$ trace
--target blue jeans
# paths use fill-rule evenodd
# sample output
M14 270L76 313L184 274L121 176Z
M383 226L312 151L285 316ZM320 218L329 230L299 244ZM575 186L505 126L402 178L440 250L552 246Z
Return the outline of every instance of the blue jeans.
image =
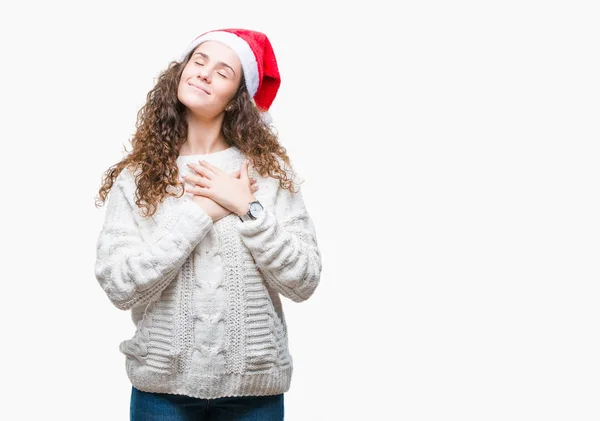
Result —
M261 396L224 397L213 399L201 399L183 395L160 393L153 393L142 391L132 386L130 405L130 421L284 421L284 394Z

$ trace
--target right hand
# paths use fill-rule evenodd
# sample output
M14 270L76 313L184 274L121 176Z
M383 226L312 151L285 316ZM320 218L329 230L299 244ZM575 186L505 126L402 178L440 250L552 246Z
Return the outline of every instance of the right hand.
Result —
M194 193L188 189L189 183L185 183L186 191L189 191L192 195L192 200L200 206L211 218L215 222L232 213L230 210L222 206L216 202L209 198L198 194ZM250 178L250 188L253 194L258 190L258 186L254 178ZM239 179L240 175L240 171L238 170L230 174Z

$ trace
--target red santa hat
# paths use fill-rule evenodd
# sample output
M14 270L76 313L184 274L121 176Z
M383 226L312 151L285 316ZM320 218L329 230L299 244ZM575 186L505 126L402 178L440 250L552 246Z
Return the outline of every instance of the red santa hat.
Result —
M272 121L268 111L275 97L280 85L280 77L275 55L269 39L264 33L245 29L221 29L206 32L195 38L188 46L182 54L179 61L182 62L188 54L204 41L217 41L226 45L236 53L241 63L245 78L245 85L250 95L259 109L264 122L268 124Z

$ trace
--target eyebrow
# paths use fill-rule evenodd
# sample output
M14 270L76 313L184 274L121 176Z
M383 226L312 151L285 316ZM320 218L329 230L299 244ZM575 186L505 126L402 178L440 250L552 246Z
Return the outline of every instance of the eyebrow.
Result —
M235 75L236 73L233 68L226 63L222 61L221 61L217 63L230 69L233 73ZM192 56L198 55L202 56L205 59L209 60L210 58L208 55L202 52L197 52Z

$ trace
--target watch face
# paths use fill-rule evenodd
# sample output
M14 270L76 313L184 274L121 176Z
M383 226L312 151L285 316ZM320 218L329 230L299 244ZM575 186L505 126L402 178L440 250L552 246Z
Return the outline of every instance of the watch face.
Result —
M255 215L259 213L263 210L263 209L262 205L258 202L255 201L250 204L250 208L249 209L252 214Z

